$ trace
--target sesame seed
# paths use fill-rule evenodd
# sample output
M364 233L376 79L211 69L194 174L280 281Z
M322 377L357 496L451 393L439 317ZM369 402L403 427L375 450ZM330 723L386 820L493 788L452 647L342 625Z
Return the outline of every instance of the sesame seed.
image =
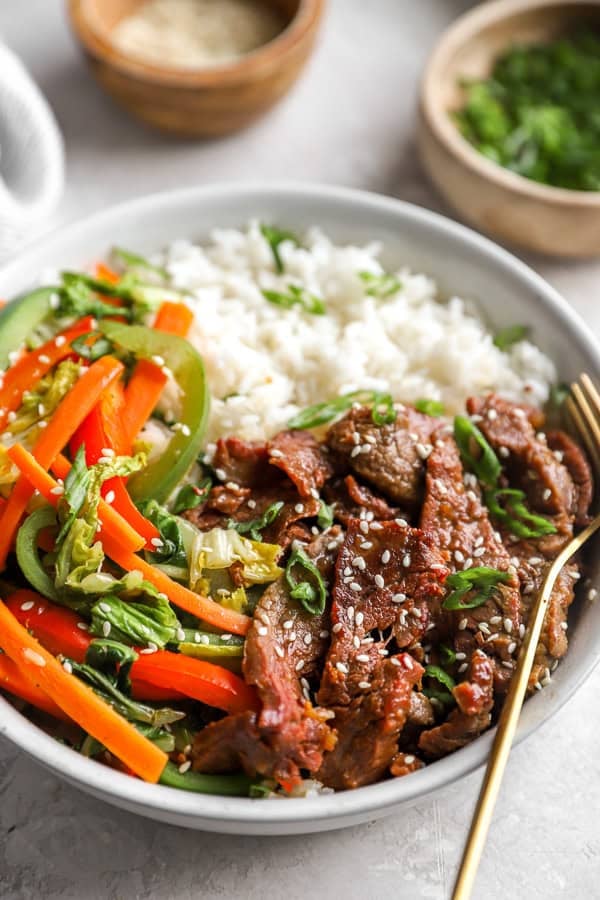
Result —
M507 652L511 655L513 654L517 646L516 642L512 641L508 646L507 648Z
M186 634L183 628L178 628L176 631L176 637L179 642L183 642L186 638Z
M473 557L478 558L484 555L485 551L485 547L477 547L473 552Z
M404 593L397 593L393 595L391 599L393 603L398 604L405 602L406 598L406 594Z
M220 635L220 640L226 642L232 639L232 634L228 633L224 633Z
M329 633L327 630L323 630L319 632L319 638L325 640L323 639L327 639L329 637Z
M352 622L354 618L354 614L355 610L354 611L354 606L350 605L347 609L347 615L350 622Z
M38 428L42 429L46 428L48 424L46 420L40 420L38 423Z
M464 561L463 566L463 571L468 569L472 567L473 563L473 559L470 557Z
M501 458L508 458L509 454L509 452L508 448L504 446L501 446L498 448L498 452Z
M64 660L62 664L63 668L68 674L72 674L73 670L71 663L67 660Z
M256 507L256 501L252 499L249 499L247 502L247 506L251 509L257 508Z
M358 684L359 689L368 690L371 686L370 682L366 681L360 681Z
M520 624L522 625L519 625L519 635L521 639L524 637L526 630L526 628L524 624Z
M291 630L293 626L293 620L290 619L283 622L283 626L282 626L284 630Z
M308 632L304 635L303 641L304 639L304 643L308 646L312 643L312 634Z
M111 491L108 491L104 498L106 503L111 504L114 502L116 496L114 490L109 490Z
M332 632L335 634L339 633L342 629L343 627L342 623L339 622L334 624L332 628Z
M192 764L190 760L187 760L178 767L178 770L180 774L184 774L190 769Z
M356 657L357 661L365 663L369 662L369 656L370 655L362 653L364 654L358 654Z
M568 627L568 623L566 621L560 623L560 626L562 630L567 631Z
M553 455L558 462L562 463L563 461L563 452L558 450L556 450Z
M404 760L405 764L410 765L415 762L415 756L410 754L408 754L404 756Z
M102 626L102 632L104 637L108 637L110 635L111 629L111 624L109 621L105 621Z
M496 410L492 408L487 411L487 418L491 421L497 420L498 414Z
M257 627L257 632L259 636L266 636L268 633L268 629L266 626L262 625Z
M320 497L319 492L313 487L312 489L311 487L309 492L312 498L318 500Z
M533 556L529 558L529 564L533 566L539 565L539 564L543 563L543 559L539 557L535 556Z
M513 620L508 617L504 619L504 628L506 632L510 634L512 632L513 626Z
M103 612L107 614L111 612L111 606L107 603L103 601L99 603L99 609Z
M354 581L349 584L350 589L355 592L360 592L361 590L361 585Z
M396 657L392 657L390 660L390 661L393 665L397 667L401 666L401 661Z
M361 644L360 638L356 635L354 635L353 638L353 644L356 649L359 649Z
M150 542L154 547L159 548L163 547L163 542L161 538L155 537L151 538Z
M502 666L506 668L511 669L513 668L513 662L511 661L503 660L501 664L502 664Z
M33 664L41 668L45 666L46 662L43 656L38 653L30 648L26 648L23 650L23 654L26 659Z
M296 512L300 514L304 512L304 505L301 503L297 503L294 508Z
M456 660L460 662L466 659L466 653L462 652L457 652L456 655Z
M490 630L489 626L486 622L483 622L479 623L478 628L482 633L486 634L490 634Z
M550 488L546 488L543 492L542 496L544 501L545 501L549 500L552 494L552 492Z
M348 566L346 566L343 571L343 575L346 577L348 577L352 576L352 569Z
M388 563L390 560L391 556L390 551L386 549L383 553L381 557L381 561L384 565Z
M275 647L275 651L278 656L278 657L283 658L285 654L283 649L280 645L276 644Z
M301 659L296 663L295 667L295 671L297 672L301 671L304 667L305 663L305 660Z
M476 547L480 547L484 542L484 540L483 536L478 536L480 537L477 537L474 543L475 548Z
M356 613L355 618L355 622L358 627L362 626L364 619L364 614L360 611Z
M411 557L410 553L406 553L403 558L402 563L403 567L407 568L410 567L411 563Z
M383 578L378 572L374 577L374 581L376 586L381 589L384 587L385 583Z
M160 367L164 366L165 364L165 359L161 356L157 354L156 354L151 357L152 362L156 365Z
M458 629L461 630L465 630L467 626L468 621L465 617L459 621L458 625Z
M454 551L454 557L456 561L460 563L464 562L465 558L463 553L459 550Z
M416 450L418 455L422 460L426 460L432 452L432 448L431 445L425 445L421 443L416 443Z
M350 458L354 458L361 453L361 446L357 445L358 446L354 446L350 453Z
M360 545L360 549L368 550L372 549L373 545L373 543L369 541L363 541Z
M77 628L82 631L86 631L86 633L89 629L89 626L84 622L78 622L77 624Z
M520 418L525 418L526 414L525 410L519 408L515 408L513 411L516 416Z
M349 673L349 669L347 665L341 662L338 662L334 665L336 665L336 669L343 674L347 674Z
M352 561L352 565L362 571L366 570L366 562L362 556L356 556Z
M407 527L408 523L406 519L402 518L396 518L394 521L398 526L403 527Z
M360 522L360 529L363 534L368 534L369 530L369 523L364 520Z
M458 671L461 674L466 671L468 667L468 663L464 662L459 666Z
M59 335L55 338L54 342L56 347L60 347L65 345L67 338L63 335Z
M31 600L25 602L21 604L21 607L20 607L22 611L28 611L34 607L35 603L35 601Z
M413 663L411 657L405 654L404 657L404 665L406 669L412 670L413 668Z
M227 480L227 474L224 469L220 468L216 468L215 470L215 474L219 480L223 482Z
M589 601L593 601L597 598L598 593L597 589L593 588L592 588L588 591L587 598Z

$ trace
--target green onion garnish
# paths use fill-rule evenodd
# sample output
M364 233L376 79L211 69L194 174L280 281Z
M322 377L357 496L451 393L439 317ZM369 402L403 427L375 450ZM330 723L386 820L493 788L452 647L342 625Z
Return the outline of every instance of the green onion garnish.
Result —
M503 352L513 345L523 340L527 337L529 330L528 326L520 325L513 325L500 330L495 336L493 340L494 345Z
M484 566L476 567L450 575L446 578L445 585L452 589L442 605L445 610L461 610L475 608L484 604L494 592L499 584L508 582L511 578L510 573ZM467 598L467 594L474 592L472 596Z
M284 501L279 501L270 505L263 513L260 517L246 522L237 522L230 519L226 527L236 530L240 535L247 535L252 540L257 541L261 541L261 532L274 521L284 505Z
M462 416L456 416L454 420L454 437L464 462L475 474L480 482L489 487L496 487L501 471L501 465L495 453L481 432L470 419Z
M205 478L197 486L189 484L183 486L178 493L173 505L173 513L178 514L186 510L193 509L205 502L209 494L212 487L212 478Z
M279 247L283 242L288 241L297 246L300 245L297 237L291 232L276 228L278 227L261 224L260 229L261 233L269 245L272 253L276 272L280 274L284 272L284 265L279 251Z
M390 424L395 421L394 401L390 394L375 391L359 390L342 395L330 401L322 402L306 408L288 421L288 427L292 429L303 429L314 428L329 422L356 404L373 405L372 419L374 423L378 425Z
M263 297L273 304L289 309L295 306L300 306L306 312L316 315L324 315L326 312L326 307L322 299L312 294L305 288L297 285L289 284L287 287L287 293L280 292L272 290L262 290Z
M327 504L321 500L318 514L317 515L317 524L321 529L325 530L333 525L334 519L334 513L333 506Z
M505 488L492 491L484 491L484 500L494 518L502 523L515 535L522 538L536 538L556 533L556 528L547 518L529 512L524 503L526 496L522 490ZM504 501L504 507L500 502Z
M359 276L365 285L365 293L378 299L385 299L397 293L402 287L401 281L395 276L389 273L376 274L366 271L359 271Z
M435 417L439 417L443 415L445 411L444 405L439 401L427 398L421 398L416 401L414 405L415 409L420 412Z
M306 611L314 615L319 615L324 612L327 596L327 589L318 568L302 549L298 548L293 551L288 561L285 571L285 578L290 590L290 596L299 601ZM295 567L302 569L311 580L298 580L293 571Z

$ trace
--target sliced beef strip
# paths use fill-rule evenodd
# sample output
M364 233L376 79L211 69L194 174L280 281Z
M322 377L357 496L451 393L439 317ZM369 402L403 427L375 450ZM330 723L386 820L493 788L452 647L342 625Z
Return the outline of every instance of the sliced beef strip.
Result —
M410 642L421 637L429 621L430 611L437 609L443 593L442 583L447 573L433 546L422 532L393 522L373 523L355 519L350 521L345 541L338 557L332 607L332 639L317 697L319 703L333 710L337 742L333 751L327 755L317 776L326 786L348 788L377 781L388 768L397 751L398 738L413 709L413 688L419 684L424 669L408 652L389 657L385 641L378 635L384 630L405 634L406 603L420 612ZM377 631L379 640L371 634Z
M521 604L518 579L509 554L492 524L476 483L464 472L457 445L452 437L447 436L437 439L427 462L425 498L421 514L421 528L433 537L445 563L454 572L478 566L484 566L510 573L510 582L501 585L483 605L472 609L445 611L438 633L431 636L453 641L455 651L468 656L479 646L496 657L496 687L501 691L505 689L511 671L508 667L516 652L521 620Z
M572 536L574 521L585 521L592 492L591 475L583 453L565 434L554 432L547 438L535 430L530 418L520 406L491 395L484 400L468 400L468 410L480 417L478 426L505 464L510 482L525 491L530 510L549 518L557 529L555 534L533 539L520 539L503 531L503 538L510 550L511 560L517 569L522 588L525 622L528 616L531 604L544 579L548 566ZM564 568L553 592L545 619L530 682L530 688L548 675L556 658L563 656L567 649L566 627L568 608L573 599L575 582L579 576L578 566L572 564ZM539 419L535 426L543 427Z
M220 439L217 443L212 462L212 466L220 481L235 483L244 487L257 487L267 485L273 482L273 470L269 465L269 456L266 444L254 442L247 442L235 437Z
M402 777L410 774L424 767L424 762L414 755L400 751L395 756L390 766L390 774L394 777Z
M257 606L245 646L243 668L246 681L257 688L262 706L260 714L246 713L227 717L207 727L196 735L192 751L194 770L206 772L231 771L241 766L248 772L275 778L287 788L292 788L301 778L301 770L314 772L320 767L324 752L333 748L335 737L326 720L332 716L329 711L315 707L309 698L308 680L319 672L329 641L329 609L319 616L309 615L297 602L290 599L284 580L280 579L266 590ZM341 537L339 528L334 528L306 547L307 554L314 560L326 582L333 580L333 566Z
M285 473L295 485L301 497L306 498L314 497L318 494L325 483L334 473L328 457L327 448L322 446L309 431L284 431L276 435L268 444L269 461L271 465L277 467Z
M483 651L477 650L471 656L468 679L457 686L453 691L457 706L443 723L421 734L419 741L419 747L427 757L436 758L446 755L464 746L489 727L491 720L491 712L494 702L494 663Z
M371 408L360 407L351 410L329 429L326 440L332 452L332 461L346 470L350 470L379 491L392 502L411 508L416 507L421 500L424 470L424 460L431 449L430 440L432 433L440 424L439 420L420 413L409 407L403 407L397 413L395 423L379 426L373 423Z
M372 489L361 483L352 475L349 475L344 478L338 478L331 481L325 486L323 494L328 504L333 505L335 519L346 526L351 518L358 518L364 511L369 514L369 518L377 520L388 520L403 516L403 512L397 507L391 507L384 498L376 494Z
M206 502L203 506L184 512L182 515L203 531L217 527L226 528L230 520L243 523L260 518L271 505L280 501L285 503L271 524L261 531L261 537L264 542L278 544L285 549L296 539L304 540L311 537L309 529L305 527L297 527L306 519L314 518L319 513L320 501L312 497L305 499L300 498L294 486L287 479L277 485L260 489L241 488L233 484L213 487Z

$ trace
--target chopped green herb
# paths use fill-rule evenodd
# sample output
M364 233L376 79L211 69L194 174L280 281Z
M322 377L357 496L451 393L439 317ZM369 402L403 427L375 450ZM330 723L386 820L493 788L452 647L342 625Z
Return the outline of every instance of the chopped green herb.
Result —
M324 611L327 598L327 588L318 568L302 549L298 548L292 551L285 570L285 578L290 590L290 596L299 601L306 611L314 615L321 615ZM295 567L302 570L310 577L311 581L305 580L299 581L294 574Z
M289 428L298 430L314 428L329 422L356 404L369 404L373 406L372 419L376 425L391 424L395 419L394 401L390 394L375 391L359 390L342 395L330 401L322 402L306 408L287 422Z
M260 229L261 233L269 245L272 252L276 272L280 274L284 272L284 265L280 253L279 248L281 244L287 241L292 243L296 246L300 245L297 237L292 232L280 229L274 226L261 224Z
M261 533L264 529L274 522L284 505L284 501L279 501L270 505L263 513L260 517L246 522L237 522L230 519L226 527L236 530L239 534L246 535L252 540L260 542L262 540Z
M450 665L454 664L456 661L456 652L451 648L444 644L440 644L440 651L442 656L442 660L445 664Z
M300 306L306 312L316 315L324 315L326 311L325 303L322 299L312 294L304 287L292 284L287 285L287 293L280 292L272 290L262 290L263 297L271 303L289 309L295 306Z
M444 415L445 409L443 404L439 401L427 398L421 398L416 401L414 405L416 410L422 413L435 417L439 417Z
M317 524L321 529L325 530L333 525L334 519L334 511L333 506L327 504L321 500L318 514L317 515Z
M397 277L389 273L376 274L366 271L359 271L359 276L365 285L365 293L378 299L386 299L395 294L402 288L402 283Z
M178 493L173 505L173 513L178 514L186 510L193 509L205 502L209 494L212 487L212 479L207 477L196 486L189 484L182 487Z
M464 462L476 475L479 481L489 487L495 487L501 472L501 465L495 453L481 432L471 420L462 416L456 416L454 420L454 436Z
M84 506L90 485L90 472L86 464L85 445L81 445L78 449L64 483L64 492L61 500L66 504L68 511L56 539L56 543L60 544L65 537Z
M72 349L82 357L92 362L114 351L114 347L111 341L99 332L90 331L73 340L71 344ZM90 343L92 338L95 339Z
M495 336L493 340L494 345L503 352L516 343L526 339L529 331L529 327L522 325L513 325L499 331Z
M462 134L482 155L515 173L538 182L573 190L600 191L600 120L598 116L598 97L600 93L600 36L588 27L576 33L545 42L512 46L497 58L490 76L485 79L466 83L466 104L454 117Z
M494 592L500 583L505 583L511 580L511 575L507 572L483 566L455 573L446 578L445 585L452 590L441 605L447 610L459 610L475 608L484 604Z

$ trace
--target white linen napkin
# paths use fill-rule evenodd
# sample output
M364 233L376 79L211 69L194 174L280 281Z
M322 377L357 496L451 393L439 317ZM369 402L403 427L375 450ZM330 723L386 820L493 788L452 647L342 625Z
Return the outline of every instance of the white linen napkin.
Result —
M55 118L47 102L19 59L5 46L0 43L0 262L4 262L39 231L44 218L50 214L61 196L64 184L64 150L62 137Z

